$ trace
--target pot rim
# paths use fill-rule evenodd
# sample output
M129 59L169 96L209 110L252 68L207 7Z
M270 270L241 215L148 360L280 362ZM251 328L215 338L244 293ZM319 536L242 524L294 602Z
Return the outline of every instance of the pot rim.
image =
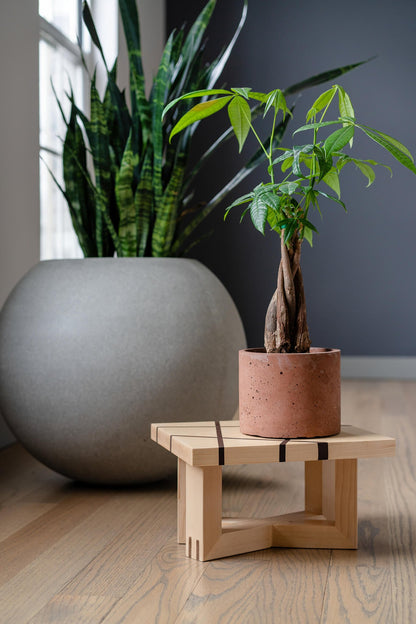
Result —
M298 357L319 356L324 357L331 354L340 354L342 350L335 348L315 347L311 347L309 352L303 353L267 353L264 347L259 348L249 348L239 350L240 355L245 353L254 355L258 357L266 356L269 357L277 357L281 356L290 357Z

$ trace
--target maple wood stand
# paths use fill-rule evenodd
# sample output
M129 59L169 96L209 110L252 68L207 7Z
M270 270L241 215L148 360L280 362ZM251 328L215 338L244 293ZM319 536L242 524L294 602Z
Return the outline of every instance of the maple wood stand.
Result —
M281 440L255 437L241 434L238 421L212 421L204 422L152 424L151 436L154 441L178 457L178 542L186 544L186 556L204 561L272 547L347 549L357 549L357 458L393 456L395 452L395 439L343 424L340 434L326 438ZM222 466L256 463L284 462L303 461L305 465L305 507L303 511L262 519L222 518Z

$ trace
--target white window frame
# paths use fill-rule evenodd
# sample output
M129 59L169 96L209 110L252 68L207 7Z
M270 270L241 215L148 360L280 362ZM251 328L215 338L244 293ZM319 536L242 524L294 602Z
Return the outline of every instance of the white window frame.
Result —
M65 199L57 195L60 206L49 207L48 212L59 222L57 226L52 225L52 234L47 234L45 224L42 224L42 219L48 219L46 207L42 205L41 195L41 259L66 258L82 257L82 253L73 229ZM108 64L112 64L117 54L118 44L118 19L117 0L90 0L89 4L99 35L101 39ZM82 68L82 60L79 46L72 41L54 25L46 20L43 16L39 15L39 44L42 40L70 55L75 64ZM91 74L97 66L97 85L100 89L100 77L104 77L103 70L100 66L100 59L94 46L89 44L90 50L83 49L83 56ZM90 81L86 72L82 70L82 101L77 101L77 105L88 115L89 111L89 91ZM82 21L82 0L78 0L79 13L78 20L78 37L82 45L84 36L89 36ZM45 145L40 144L40 154L49 154L56 157L60 157L62 152ZM40 176L45 175L45 164L40 162ZM57 105L55 114L60 115ZM38 97L43 98L41 92ZM54 0L60 2L63 0Z

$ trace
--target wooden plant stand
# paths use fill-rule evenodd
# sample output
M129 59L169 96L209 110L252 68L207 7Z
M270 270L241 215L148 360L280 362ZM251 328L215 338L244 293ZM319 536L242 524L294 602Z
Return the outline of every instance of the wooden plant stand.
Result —
M212 421L207 422L152 424L151 436L154 441L178 457L178 543L186 543L186 556L204 561L272 547L347 549L357 549L357 458L393 456L395 452L395 439L343 424L340 434L328 438L283 440L260 438L241 434L238 421ZM222 518L222 465L280 462L286 461L305 461L305 510L270 518L258 519Z

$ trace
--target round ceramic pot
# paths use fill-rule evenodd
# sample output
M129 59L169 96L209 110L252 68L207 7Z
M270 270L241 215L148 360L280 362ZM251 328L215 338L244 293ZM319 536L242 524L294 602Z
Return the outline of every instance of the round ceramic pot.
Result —
M13 433L32 454L51 468L70 477L87 482L111 484L155 481L175 473L176 462L173 456L150 440L150 424L156 422L232 419L238 407L238 349L245 345L243 326L233 301L220 281L202 264L193 260L165 258L102 258L94 259L46 261L40 263L27 274L12 292L0 315L0 409Z
M266 353L264 349L248 349L239 351L239 400L240 426L242 433L252 435L275 438L308 438L334 435L340 432L340 351L336 349L313 348L307 353Z

